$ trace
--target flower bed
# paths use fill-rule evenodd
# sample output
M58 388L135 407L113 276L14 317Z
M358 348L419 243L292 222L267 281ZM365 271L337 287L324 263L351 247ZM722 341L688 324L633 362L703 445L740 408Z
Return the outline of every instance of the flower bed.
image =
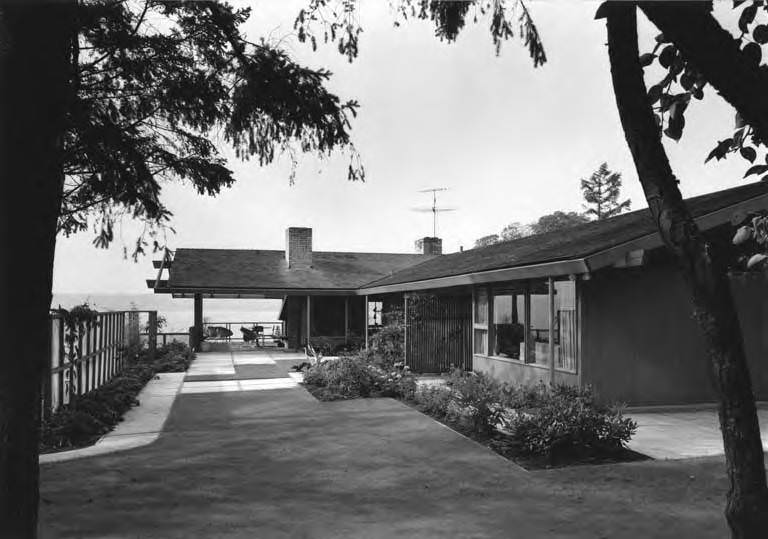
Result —
M129 360L123 371L101 386L83 395L74 397L70 403L59 410L49 418L42 421L40 435L40 452L45 453L71 449L92 445L102 436L113 429L131 407L139 404L137 397L146 384L159 373L186 371L192 359L187 346L180 343L171 343L157 349L153 362L149 358L147 351L140 351L133 360Z
M447 377L445 385L419 387L410 405L527 468L546 468L577 464L589 464L638 460L648 458L626 448L626 444L637 429L635 422L623 416L620 407L607 405L598 401L589 387L579 388L563 385L512 386L500 383L485 375L458 371Z

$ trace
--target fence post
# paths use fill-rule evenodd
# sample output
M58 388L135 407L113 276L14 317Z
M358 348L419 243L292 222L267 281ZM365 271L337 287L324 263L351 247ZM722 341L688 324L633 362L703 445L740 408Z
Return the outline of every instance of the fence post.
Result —
M53 334L52 327L56 320L49 317L48 328L48 352L43 369L43 382L42 391L43 397L42 408L42 416L45 420L50 417L52 409L52 375L51 373L53 357Z
M154 361L156 352L157 344L157 311L149 311L148 316L148 339L149 357L150 361Z

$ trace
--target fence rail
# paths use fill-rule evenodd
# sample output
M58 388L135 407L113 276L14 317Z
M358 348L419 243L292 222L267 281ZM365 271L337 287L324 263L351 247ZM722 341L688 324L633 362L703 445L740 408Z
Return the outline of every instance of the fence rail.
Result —
M232 342L245 341L240 331L240 327L244 327L250 329L255 326L261 326L262 330L258 335L258 339L256 342L263 346L267 344L267 341L274 344L285 339L284 325L282 321L242 321L216 322L212 321L203 323L203 333L206 341L213 342L219 341ZM212 328L225 328L231 335L222 334L218 335Z
M49 316L49 357L43 379L41 411L46 416L71 401L72 396L84 394L106 383L123 369L130 352L143 345L140 335L141 319L146 317L149 330L147 345L152 353L156 346L156 329L157 311L132 311L98 312L92 320L77 327L68 327L64 315L52 312Z

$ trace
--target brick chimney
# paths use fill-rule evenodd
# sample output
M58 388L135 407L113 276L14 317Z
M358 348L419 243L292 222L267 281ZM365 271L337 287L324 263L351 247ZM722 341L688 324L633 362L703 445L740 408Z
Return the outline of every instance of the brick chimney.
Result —
M312 228L290 227L286 231L286 242L285 255L287 264L289 269L310 269L312 266Z
M426 255L442 255L442 239L435 237L425 237L416 241L416 251Z

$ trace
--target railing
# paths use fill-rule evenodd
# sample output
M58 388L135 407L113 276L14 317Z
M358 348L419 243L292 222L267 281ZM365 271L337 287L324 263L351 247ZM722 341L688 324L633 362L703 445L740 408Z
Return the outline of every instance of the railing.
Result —
M64 316L58 313L50 313L49 318L50 327L49 344L50 354L43 380L42 395L42 413L46 416L69 402L73 396L86 393L104 384L122 370L130 353L143 345L140 336L141 319L146 317L148 328L156 319L157 311L117 311L97 313L92 321L79 328L68 328ZM150 352L155 350L154 332L150 330L147 341Z
M284 330L284 323L280 321L243 321L217 322L211 321L203 323L203 333L206 342L245 342L244 335L240 330L241 326L249 330L255 326L260 326L264 329L257 334L256 338L253 342L260 346L273 345L277 346L277 342L284 342L287 337ZM218 331L213 328L222 328L227 331Z

